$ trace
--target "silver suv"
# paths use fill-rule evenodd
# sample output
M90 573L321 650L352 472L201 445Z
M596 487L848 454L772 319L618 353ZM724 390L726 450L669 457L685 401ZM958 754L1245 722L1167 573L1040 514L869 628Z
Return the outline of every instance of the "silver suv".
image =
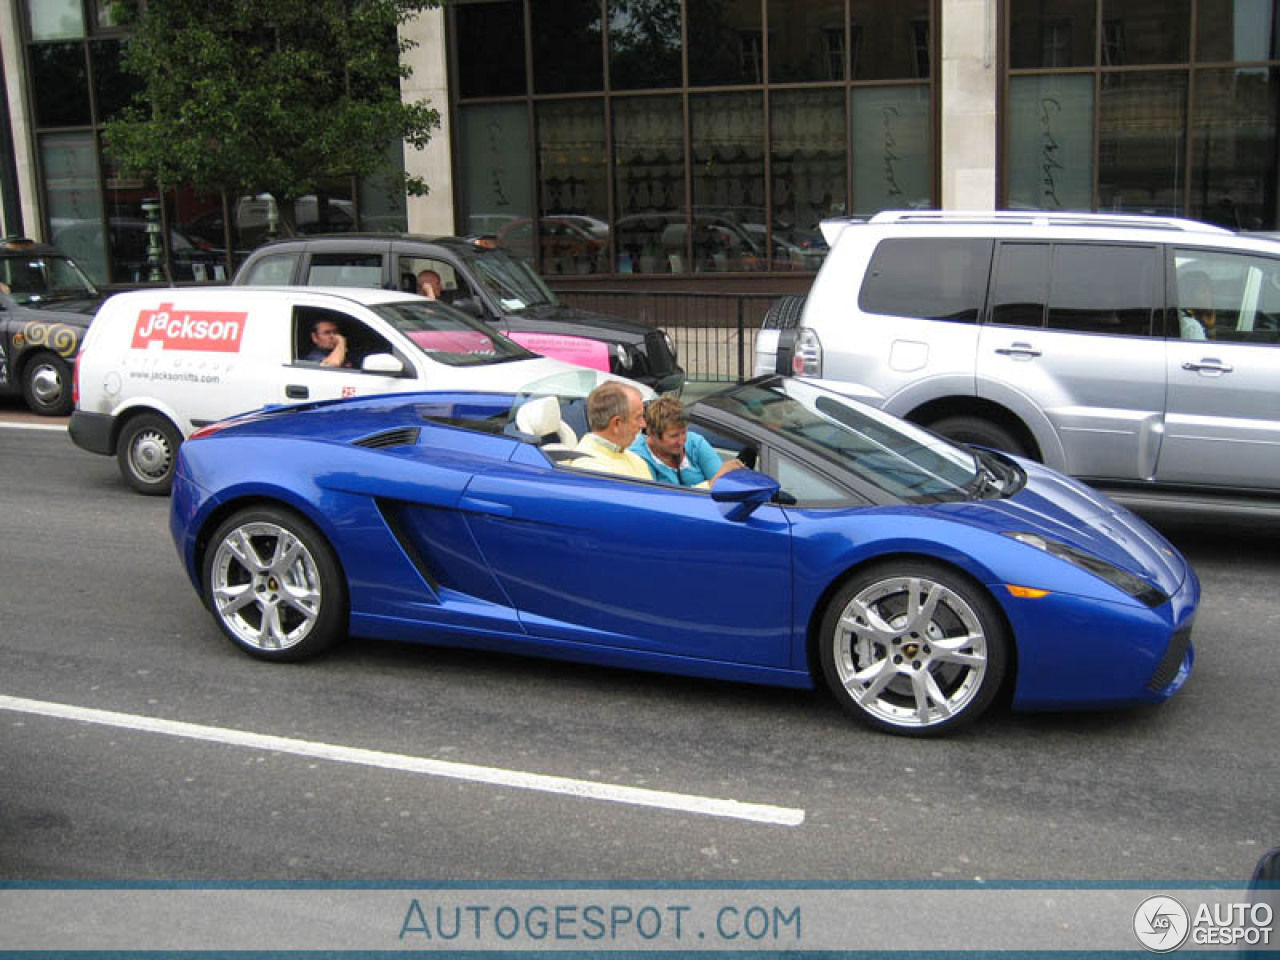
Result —
M831 250L806 300L779 303L757 337L756 373L784 372L814 379L952 438L1017 452L1137 500L1280 494L1280 243L1173 218L1012 211L976 213L912 211L883 213L866 222L835 220L822 225Z

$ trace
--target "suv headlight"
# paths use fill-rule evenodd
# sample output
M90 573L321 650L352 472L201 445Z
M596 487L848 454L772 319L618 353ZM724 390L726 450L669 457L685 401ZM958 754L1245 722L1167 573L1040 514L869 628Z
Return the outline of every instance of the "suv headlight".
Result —
M1018 541L1046 552L1100 578L1145 605L1153 608L1161 605L1169 599L1162 591L1136 576L1094 555L1058 540L1031 531L1012 531L1004 534Z

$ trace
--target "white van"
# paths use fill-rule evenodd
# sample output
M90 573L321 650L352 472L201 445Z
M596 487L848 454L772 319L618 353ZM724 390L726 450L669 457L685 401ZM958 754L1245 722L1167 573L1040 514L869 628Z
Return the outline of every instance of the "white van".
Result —
M557 392L589 392L599 381L618 377L533 354L486 325L445 304L397 291L351 288L154 288L119 294L106 301L92 323L75 364L76 406L69 429L75 444L94 453L117 456L122 476L139 493L168 494L177 448L195 429L232 415L265 406L428 389L520 391L555 376ZM318 324L321 332L337 327L346 343L342 365L325 365L324 336L312 337ZM636 384L647 398L653 391Z

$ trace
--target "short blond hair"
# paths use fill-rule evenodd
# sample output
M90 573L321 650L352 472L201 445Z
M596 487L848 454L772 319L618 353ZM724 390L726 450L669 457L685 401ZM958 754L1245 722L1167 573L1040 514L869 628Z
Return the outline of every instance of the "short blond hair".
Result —
M650 402L645 409L645 423L650 436L661 438L668 430L687 426L688 420L682 401L675 395L669 393Z

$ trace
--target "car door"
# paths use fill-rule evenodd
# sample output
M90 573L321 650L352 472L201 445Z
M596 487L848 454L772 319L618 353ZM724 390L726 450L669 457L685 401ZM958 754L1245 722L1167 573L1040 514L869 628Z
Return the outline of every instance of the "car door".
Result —
M1153 245L1091 243L1005 242L998 245L987 321L979 338L976 393L1016 412L1027 424L1048 423L1061 447L1063 463L1043 451L1049 464L1076 476L1133 479L1149 478L1154 471L1160 443L1165 394L1165 360L1162 330L1154 326L1162 272L1159 250Z
M613 647L655 655L741 662L773 667L790 667L791 609L790 530L785 514L775 505L762 506L743 522L731 522L706 492L564 469L542 469L513 465L475 476L462 501L483 554L531 634L550 639Z
M282 333L287 330L292 342L280 352L290 360L280 371L278 393L270 402L283 403L334 399L390 392L406 388L412 382L400 374L365 371L360 365L373 354L390 354L400 360L404 370L414 372L411 362L403 352L398 351L360 313L302 302L293 304L289 321L280 325ZM315 324L324 321L334 322L346 338L348 345L347 364L332 368L307 357L313 346L309 333Z
M1164 437L1155 477L1161 482L1264 489L1280 489L1280 259L1254 254L1175 248L1170 255L1171 301L1178 305L1177 321L1170 324L1167 354L1168 395ZM1207 279L1207 301L1189 299L1192 276ZM1197 319L1193 325L1183 322L1184 318Z

